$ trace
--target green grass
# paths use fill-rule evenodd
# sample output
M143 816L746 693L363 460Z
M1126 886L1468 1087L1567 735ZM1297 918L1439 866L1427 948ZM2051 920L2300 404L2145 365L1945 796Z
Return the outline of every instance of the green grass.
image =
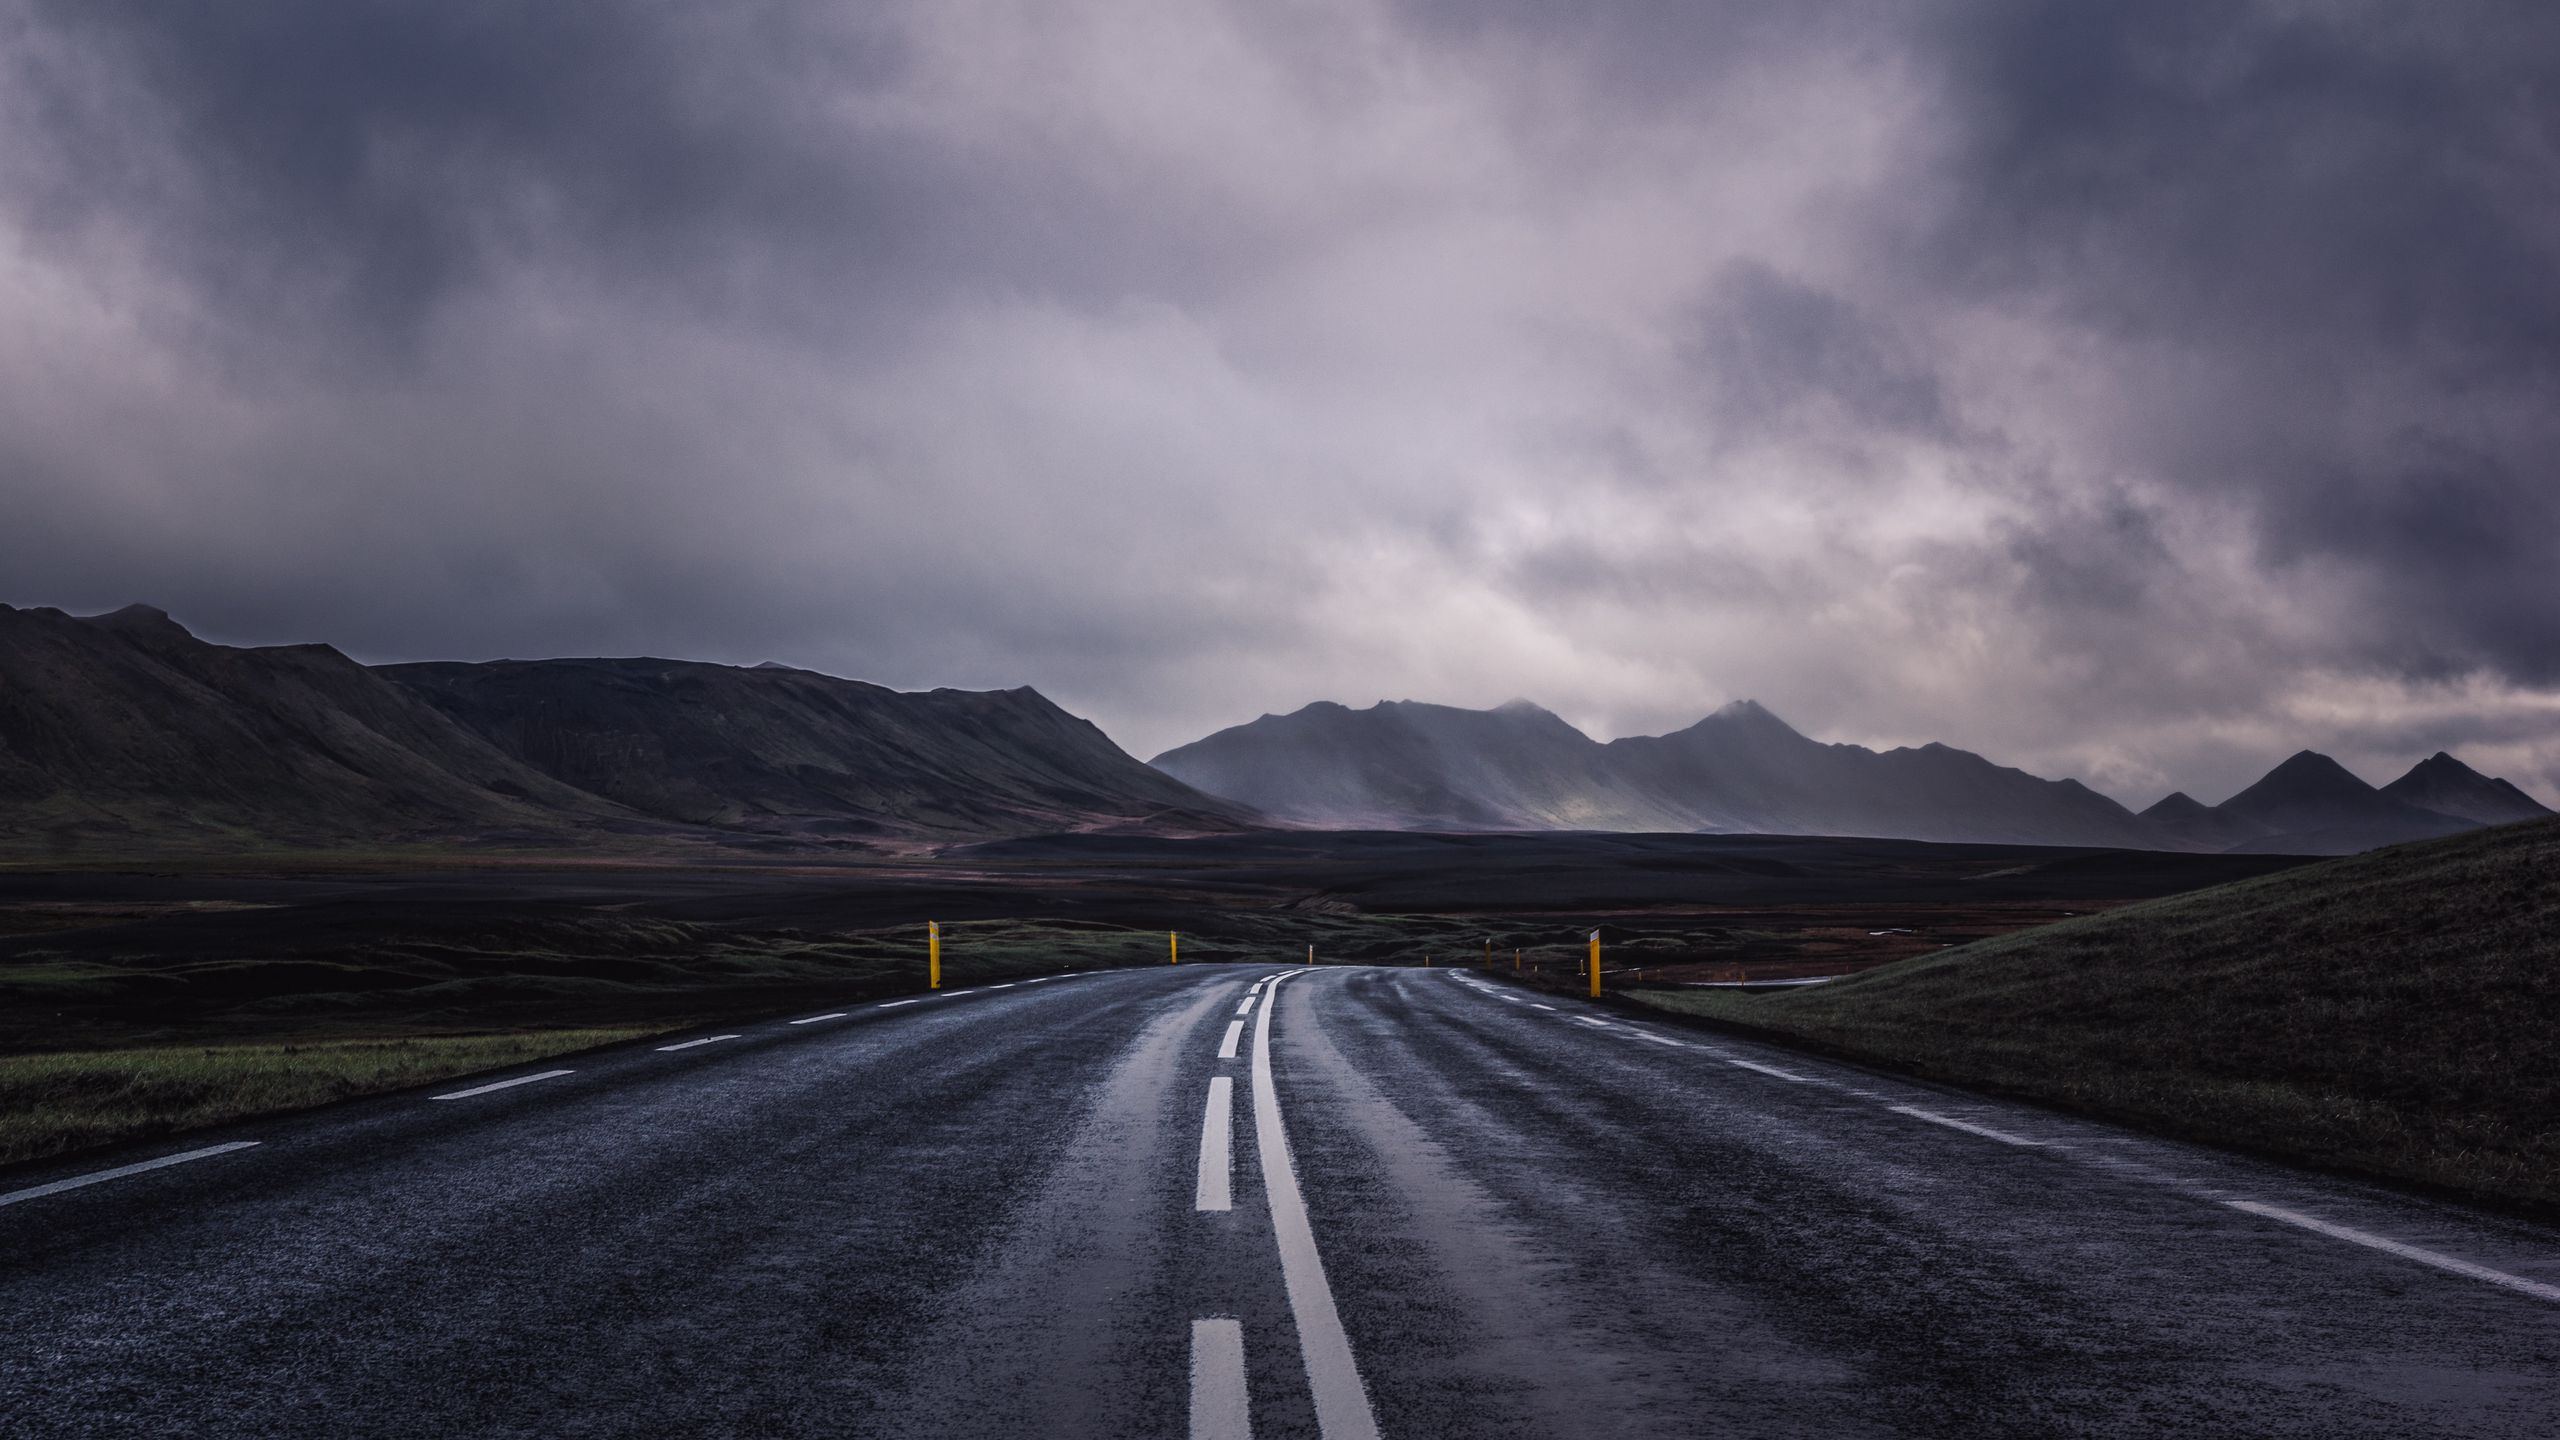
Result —
M0 1057L0 1163L38 1158L109 1143L161 1135L435 1081L644 1036L669 1027L628 1026L482 1035L416 1036L299 1043L180 1046Z
M1643 1003L1776 1034L1946 1080L1996 1088L2172 1133L2545 1210L2560 1209L2560 822L2540 822L2381 851L1999 937L1806 990L1776 993L1653 990L1633 994Z

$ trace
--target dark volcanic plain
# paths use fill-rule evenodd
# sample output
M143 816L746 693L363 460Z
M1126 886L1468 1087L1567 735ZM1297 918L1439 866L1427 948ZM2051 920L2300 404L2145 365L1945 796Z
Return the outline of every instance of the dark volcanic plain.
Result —
M1558 973L1577 962L1588 929L1604 929L1613 984L1841 973L2132 901L2284 869L2293 859L1774 837L1267 833L1187 839L1069 836L955 847L939 854L731 864L401 857L167 862L147 867L0 867L0 1095L28 1126L0 1136L0 1161L128 1138L312 1099L308 1085L276 1098L266 1083L197 1074L200 1062L251 1047L304 1046L296 1055L257 1057L260 1074L309 1066L324 1046L465 1046L442 1073L506 1062L469 1047L490 1036L546 1036L560 1050L670 1027L921 989L926 920L941 922L950 983L1167 960L1167 931L1180 931L1185 960L1249 960L1445 964L1519 952L1525 971ZM388 1068L357 1067L348 1053L320 1099L421 1082L430 1058L395 1048ZM184 1052L182 1072L153 1079L154 1064Z

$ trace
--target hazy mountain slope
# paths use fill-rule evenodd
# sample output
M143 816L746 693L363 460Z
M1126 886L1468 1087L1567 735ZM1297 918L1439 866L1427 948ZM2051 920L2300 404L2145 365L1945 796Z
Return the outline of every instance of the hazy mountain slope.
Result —
M2383 795L2415 807L2489 826L2550 817L2554 813L2508 781L2484 776L2441 750L2380 790Z
M2049 781L1941 744L1879 752L1853 745L1816 743L1753 702L1743 700L1671 736L1623 738L1607 746L1617 774L1697 817L1696 828L1763 833L1862 835L1948 841L2147 846L2158 842L2130 811L2075 781Z
M1601 747L1549 712L1521 701L1486 712L1413 702L1382 702L1364 711L1319 701L1287 716L1268 715L1160 755L1153 766L1203 791L1232 798L1275 818L1328 828L1475 830L1579 829L1637 831L1692 829L1684 813L1630 793L1601 767Z
M2130 811L2074 782L2043 780L1940 745L1884 752L1811 741L1753 702L1740 702L1677 734L1595 743L1552 714L1520 701L1489 712L1390 701L1358 712L1327 702L1231 728L1157 757L1153 764L1202 790L1240 800L1278 818L1327 827L1461 830L1570 829L1862 835L1894 838L2097 845L2156 844Z
M2384 794L2324 755L2305 750L2287 759L2263 778L2216 808L2222 813L2258 825L2267 833L2229 848L2242 853L2299 854L2349 854L2386 845L2452 834L2475 827L2472 821L2416 807Z
M1991 939L1794 994L1742 997L1695 991L1642 993L1648 1001L1809 1040L1960 1083L1985 1084L2194 1136L2512 1200L2560 1204L2560 821L2455 836L2306 867Z
M1143 824L1165 830L1231 829L1249 818L1241 806L1201 794L1123 753L1102 732L1030 690L906 692L779 666L746 668L659 659L567 659L385 666L379 672L526 765L661 820L803 837L1021 834Z
M538 843L611 828L648 829L637 816L522 765L385 680L325 645L238 649L201 642L159 611L140 606L85 620L55 610L0 607L0 833L42 837L57 850L76 851L103 844L155 846L390 843L466 836Z

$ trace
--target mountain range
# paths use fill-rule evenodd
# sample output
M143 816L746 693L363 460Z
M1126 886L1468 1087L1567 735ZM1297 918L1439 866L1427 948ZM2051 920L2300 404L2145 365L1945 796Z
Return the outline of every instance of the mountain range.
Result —
M2371 786L2328 758L2305 750L2217 807L2177 793L2139 814L2073 780L2044 779L1941 744L1881 751L1808 739L1754 701L1737 702L1676 733L1596 742L1550 712L1522 700L1486 712L1401 700L1357 711L1329 701L1237 726L1157 756L1151 764L1197 789L1237 801L1281 822L1320 828L1660 831L1841 835L1945 841L2334 855L2552 813L2506 781L2488 778L2440 752L2385 788Z
M0 840L56 852L466 843L517 846L809 845L947 840L1132 827L1159 834L1230 830L1252 823L1244 807L1203 795L1124 753L1096 728L1030 690L905 692L778 666L747 668L646 658L365 667L325 644L242 649L203 642L162 612L142 605L95 617L0 606Z
M1143 764L1034 690L905 692L794 668L639 658L363 665L326 645L237 648L203 642L160 610L138 605L95 617L0 606L0 848L61 854L413 845L578 848L902 846L1081 831L1184 835L1279 827L1439 831L1726 832L2290 854L2339 853L2551 814L2521 790L2439 753L2378 790L2325 757L2304 751L2217 807L2173 794L2139 815L2075 781L2044 779L1941 744L1879 751L1809 739L1754 702L1738 702L1675 734L1598 742L1527 701L1482 711L1400 701L1358 710L1324 702L1219 732Z

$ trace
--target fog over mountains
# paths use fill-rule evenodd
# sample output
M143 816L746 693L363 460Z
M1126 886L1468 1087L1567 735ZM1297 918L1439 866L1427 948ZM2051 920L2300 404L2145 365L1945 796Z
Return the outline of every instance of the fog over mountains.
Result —
M1941 744L1883 751L1811 740L1753 701L1737 702L1674 734L1595 742L1547 710L1520 700L1486 712L1400 700L1356 711L1328 701L1231 728L1158 756L1152 764L1198 789L1239 801L1283 822L1330 828L1676 831L1873 836L1930 840L2333 855L2551 813L2521 791L2440 753L2378 790L2323 756L2303 751L2218 807L2176 793L2139 815L2076 781L2044 779Z

